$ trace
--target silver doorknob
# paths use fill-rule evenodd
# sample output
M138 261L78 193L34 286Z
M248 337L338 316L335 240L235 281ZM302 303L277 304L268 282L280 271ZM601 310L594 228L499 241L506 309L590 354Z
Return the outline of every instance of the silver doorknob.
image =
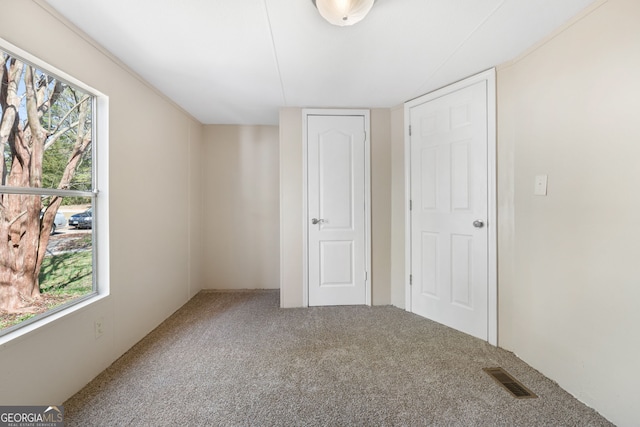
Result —
M482 228L484 226L484 222L481 220L476 220L473 222L473 226L477 228Z
M310 221L313 222L311 223L315 225L320 223L324 223L325 221L324 219L320 219L314 218Z

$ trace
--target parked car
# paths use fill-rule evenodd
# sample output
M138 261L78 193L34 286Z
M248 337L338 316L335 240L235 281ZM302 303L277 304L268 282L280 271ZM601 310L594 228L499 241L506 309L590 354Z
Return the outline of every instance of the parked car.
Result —
M60 212L57 211L55 215L54 221L52 225L51 234L55 233L57 229L63 227L67 225L67 221L65 215ZM44 210L40 215L40 216L41 221L44 214Z
M86 210L86 211L72 215L69 219L69 226L74 226L77 228L82 228L78 226L80 222L84 222L84 219L88 217L91 218L92 214L91 209ZM90 228L92 227L87 227Z
M77 229L91 229L92 227L92 214L90 210L89 210L87 215L84 216L78 219L78 222L76 226Z

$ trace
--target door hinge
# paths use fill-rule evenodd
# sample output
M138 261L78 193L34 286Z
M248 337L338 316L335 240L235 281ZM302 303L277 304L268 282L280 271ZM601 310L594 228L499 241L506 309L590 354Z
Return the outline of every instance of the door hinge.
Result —
M412 200L409 200L409 208L411 212L412 209Z
M409 283L410 287L412 284L412 274L410 274L410 278Z
M365 283L368 279L368 273L369 272L365 271Z
M412 127L413 126L409 125L409 136L413 135L412 134Z

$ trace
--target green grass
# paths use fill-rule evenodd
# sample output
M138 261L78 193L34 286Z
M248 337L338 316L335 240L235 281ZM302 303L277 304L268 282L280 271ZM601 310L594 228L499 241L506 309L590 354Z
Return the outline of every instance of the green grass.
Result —
M16 325L76 298L89 294L92 290L92 277L93 273L92 264L92 250L75 251L44 257L39 277L40 287L43 300L36 313L11 314L5 313L0 316L0 330ZM80 246L91 243L89 235L89 241L77 241Z
M85 251L71 252L46 257L44 258L39 278L41 292L62 295L84 295L92 290L92 251L86 249Z
M10 317L6 319L4 318L0 318L0 330L7 328L14 325L18 324L35 316L37 315L35 314L25 314L18 317Z

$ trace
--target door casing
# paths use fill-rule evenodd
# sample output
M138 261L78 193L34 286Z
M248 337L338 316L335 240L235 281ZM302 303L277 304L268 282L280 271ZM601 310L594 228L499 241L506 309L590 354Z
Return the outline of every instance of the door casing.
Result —
M496 146L496 80L495 67L447 86L406 102L404 106L404 112L405 134L404 138L405 152L405 270L405 309L411 312L411 252L412 248L411 233L411 213L410 209L411 193L411 141L409 128L411 108L457 91L481 81L487 81L487 149L488 215L487 219L488 235L488 294L487 298L488 328L488 342L493 345L498 345L497 320L498 316L497 297L497 217Z
M309 300L308 235L310 220L308 209L308 168L307 164L308 160L307 143L307 120L308 116L360 116L364 117L365 129L366 136L365 143L365 161L364 168L365 172L364 195L365 227L365 267L367 274L365 282L365 303L370 306L372 303L372 294L371 287L372 283L371 264L371 201L370 144L370 111L366 109L302 109L302 118L303 124L302 128L303 156L303 279L303 307L309 307Z

